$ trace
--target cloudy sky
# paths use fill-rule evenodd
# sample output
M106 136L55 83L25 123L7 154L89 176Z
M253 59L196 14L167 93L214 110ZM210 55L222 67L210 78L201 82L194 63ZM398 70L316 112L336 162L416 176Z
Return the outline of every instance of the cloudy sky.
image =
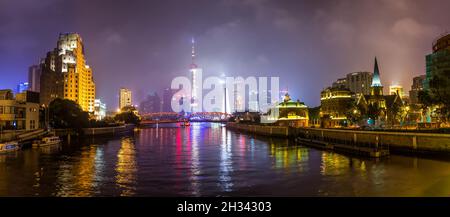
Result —
M37 63L49 50L54 49L59 32L78 32L84 39L87 63L93 68L98 97L105 101L112 111L118 104L118 89L122 86L131 88L136 94L135 100L140 101L145 95L168 87L175 76L187 76L190 59L190 39L195 36L197 42L198 64L204 71L204 75L253 76L280 76L281 88L288 88L294 99L299 98L310 106L318 106L320 91L338 78L355 71L372 71L375 55L379 60L382 82L386 86L397 82L409 90L413 76L425 73L425 55L431 51L431 44L438 36L450 30L450 0L344 0L340 1L262 0L132 0L101 1L97 0L0 0L0 88L14 88L19 82L27 80L27 67Z

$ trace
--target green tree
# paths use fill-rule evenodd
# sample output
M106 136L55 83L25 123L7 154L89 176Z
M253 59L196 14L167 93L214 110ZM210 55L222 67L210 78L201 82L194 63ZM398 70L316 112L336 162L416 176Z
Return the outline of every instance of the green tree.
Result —
M63 128L61 129L70 128L79 130L89 125L89 114L83 111L79 105L75 102L71 100L58 98L54 100L49 104L49 117L50 125L54 128Z
M346 115L347 119L350 123L350 124L354 125L361 121L363 118L363 113L356 103L354 100L347 102L346 108L348 109L343 113Z
M114 119L119 122L123 122L127 124L131 123L132 124L136 124L136 125L140 123L140 119L134 112L130 111L125 111L127 112L122 112L118 114L115 115Z

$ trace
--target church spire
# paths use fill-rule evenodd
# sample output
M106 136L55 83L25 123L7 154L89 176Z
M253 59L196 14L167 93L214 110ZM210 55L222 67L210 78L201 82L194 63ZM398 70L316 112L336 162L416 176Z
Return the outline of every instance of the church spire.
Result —
M380 87L382 86L380 79L379 69L378 67L377 58L375 57L374 74L373 73L372 85L370 86L375 87L377 86Z

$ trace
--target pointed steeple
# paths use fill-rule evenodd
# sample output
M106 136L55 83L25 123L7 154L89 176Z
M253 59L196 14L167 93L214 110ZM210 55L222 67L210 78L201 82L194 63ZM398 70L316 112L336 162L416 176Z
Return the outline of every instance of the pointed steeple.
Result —
M197 65L195 63L195 41L193 37L191 41L192 47L191 54L192 62L190 66L193 70L193 68L197 68Z
M372 85L370 86L375 87L381 87L382 85L380 79L379 69L378 67L377 58L375 57L374 73L373 74Z

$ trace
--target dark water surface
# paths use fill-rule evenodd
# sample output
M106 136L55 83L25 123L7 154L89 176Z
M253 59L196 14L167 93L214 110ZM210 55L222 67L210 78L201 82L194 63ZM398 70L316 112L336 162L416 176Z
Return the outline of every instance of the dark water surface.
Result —
M67 143L54 147L35 149L28 149L15 153L0 155L0 196L450 196L450 161L393 155L386 159L377 160L354 157L297 145L284 139L271 139L241 134L228 130L220 124L198 123L184 129L169 125L139 130L132 135L114 138L91 138L84 141Z

